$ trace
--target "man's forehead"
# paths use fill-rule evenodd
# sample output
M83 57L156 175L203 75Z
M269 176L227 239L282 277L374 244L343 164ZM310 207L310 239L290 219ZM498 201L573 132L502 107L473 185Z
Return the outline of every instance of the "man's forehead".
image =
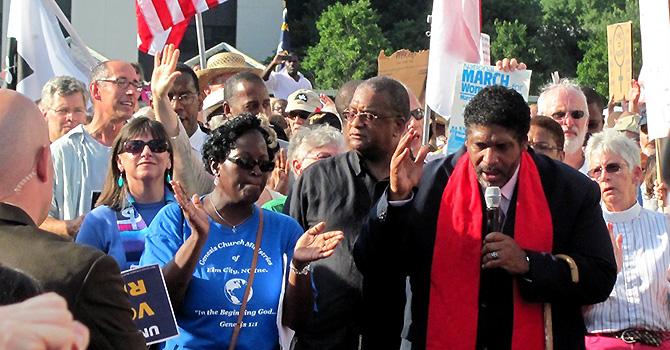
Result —
M388 107L387 95L385 93L377 91L365 85L360 85L355 91L350 103L350 107L361 107L359 106L368 107L374 106L377 107Z
M107 69L111 77L120 78L125 78L129 80L139 80L136 72L134 68L129 63L122 61L113 61L107 63Z
M585 96L579 91L566 88L557 88L547 93L548 104L549 111L545 111L545 113L550 114L554 113L554 112L568 108L571 110L580 110L586 112L588 111Z
M197 90L195 83L190 75L185 73L181 73L176 78L171 91L177 91L182 92L187 90L192 92Z

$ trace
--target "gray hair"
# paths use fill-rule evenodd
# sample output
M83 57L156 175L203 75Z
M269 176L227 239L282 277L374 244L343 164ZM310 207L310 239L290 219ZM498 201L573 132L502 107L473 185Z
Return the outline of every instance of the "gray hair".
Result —
M344 137L340 131L330 125L324 124L317 127L306 127L299 129L297 133L290 140L287 157L289 164L295 159L302 160L303 157L313 149L323 147L329 145L335 145L338 149L343 150L345 147Z
M572 92L580 96L584 101L584 105L588 107L587 101L586 97L582 91L580 86L570 79L563 78L557 83L550 83L544 86L540 95L537 100L538 114L540 115L551 116L547 111L548 107L546 104L548 103L546 99L549 92L556 90L563 90ZM588 108L584 112L586 117L588 117Z
M606 129L601 132L592 135L587 144L585 151L588 159L598 159L604 153L611 153L620 155L625 161L630 169L641 166L640 150L639 146L632 140L624 135L624 134L613 129Z
M86 105L88 95L87 90L83 83L75 78L68 76L58 76L49 80L44 86L42 90L41 99L38 105L43 109L47 109L52 107L54 97L59 96L63 97L72 95L76 93L82 93L84 105Z
M94 67L93 67L91 71L90 78L91 83L94 83L99 80L108 78L109 73L109 69L107 66L107 64L112 61L107 61L101 62Z

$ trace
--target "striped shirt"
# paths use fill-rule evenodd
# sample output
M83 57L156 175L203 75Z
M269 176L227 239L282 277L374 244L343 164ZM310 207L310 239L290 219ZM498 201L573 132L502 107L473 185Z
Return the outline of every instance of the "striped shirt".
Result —
M589 333L613 332L633 328L660 331L670 331L670 305L669 301L670 285L670 250L669 241L670 223L665 215L644 209L637 203L630 208L620 212L609 212L603 207L603 213L605 221L613 224L615 237L621 233L623 237L623 263L621 271L617 275L617 279L613 290L606 301L585 308L585 323Z

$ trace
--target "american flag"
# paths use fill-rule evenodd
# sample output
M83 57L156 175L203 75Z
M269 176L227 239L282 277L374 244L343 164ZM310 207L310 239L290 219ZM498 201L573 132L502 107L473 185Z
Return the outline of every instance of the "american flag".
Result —
M138 27L138 49L146 53L153 55L161 50L166 45L171 43L178 47L191 19L197 13L201 13L218 5L227 0L136 0L136 11Z

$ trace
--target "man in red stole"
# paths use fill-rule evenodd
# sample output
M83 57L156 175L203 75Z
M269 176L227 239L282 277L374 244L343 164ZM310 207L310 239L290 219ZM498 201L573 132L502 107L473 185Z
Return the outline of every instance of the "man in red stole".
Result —
M412 289L412 326L409 336L413 349L544 349L547 335L554 349L583 349L585 329L580 306L600 302L608 297L616 278L616 267L609 235L599 206L600 194L596 184L569 166L533 152L527 145L530 116L528 105L516 91L499 86L483 88L465 108L466 146L454 154L423 166L424 149L414 158L408 146L416 134L411 131L401 139L391 162L390 185L371 213L367 229L358 238L354 252L356 263L366 268L362 270L365 280L373 273L395 271L400 275L409 275ZM499 186L502 193L501 211L504 219L501 232L487 232L483 192L490 186Z

